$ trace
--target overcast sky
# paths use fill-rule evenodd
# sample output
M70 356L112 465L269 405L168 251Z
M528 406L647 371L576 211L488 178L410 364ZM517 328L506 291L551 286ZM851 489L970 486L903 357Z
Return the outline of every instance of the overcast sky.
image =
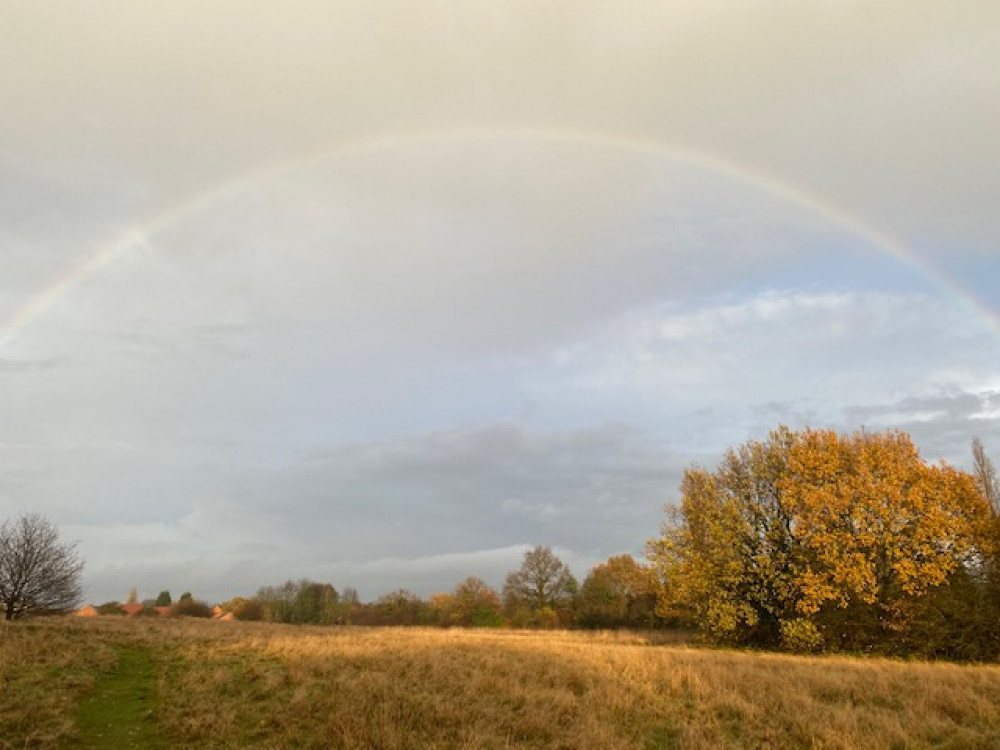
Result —
M974 435L1000 460L1000 3L987 0L878 2L408 2L0 0L0 517L39 510L80 546L89 602L188 590L212 602L300 576L358 588L365 601L402 586L424 596L477 574L498 587L531 545L550 544L579 577L612 553L642 554L689 464L715 465L724 450L779 425L909 430L926 458L967 466Z

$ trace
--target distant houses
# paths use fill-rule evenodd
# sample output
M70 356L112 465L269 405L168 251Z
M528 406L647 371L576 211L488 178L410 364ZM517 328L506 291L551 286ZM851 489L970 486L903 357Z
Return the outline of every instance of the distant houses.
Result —
M215 605L212 609L212 613L211 620L230 621L235 619L233 612L228 612L222 609L219 605Z
M83 617L96 617L104 615L116 615L120 614L130 617L134 617L155 612L159 617L170 618L182 616L177 605L165 605L153 606L137 602L128 602L123 604L111 603L96 607L92 605L87 605L76 611L73 615ZM214 605L204 619L210 619L224 621L236 620L232 612L228 612L218 605Z

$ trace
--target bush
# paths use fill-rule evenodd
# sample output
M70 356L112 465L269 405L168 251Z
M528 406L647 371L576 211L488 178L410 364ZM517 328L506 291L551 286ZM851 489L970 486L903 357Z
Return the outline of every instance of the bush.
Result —
M502 615L497 610L487 607L482 607L472 612L470 625L473 627L482 628L500 628L505 625L505 621Z
M174 613L179 616L183 616L201 618L208 618L212 617L212 609L206 602L187 597L182 597L174 607Z
M790 620L783 621L780 626L782 646L788 650L799 653L815 653L823 650L824 639L814 622L809 620L798 618Z
M264 609L260 602L253 598L236 597L220 605L222 609L232 613L233 617L238 620L251 621L259 621L265 619L265 614Z

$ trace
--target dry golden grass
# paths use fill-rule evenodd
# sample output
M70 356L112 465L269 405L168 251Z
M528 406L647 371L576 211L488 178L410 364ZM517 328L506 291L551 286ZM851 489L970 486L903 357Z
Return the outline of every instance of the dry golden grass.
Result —
M10 746L72 744L72 708L86 693L86 670L99 668L115 642L147 647L158 670L157 720L171 747L489 748L524 747L567 748L983 748L1000 747L1000 667L896 662L873 659L799 657L655 645L637 635L402 629L331 629L191 621L126 621L104 617L95 621L57 620L5 628L0 668L5 676L0 732ZM43 712L10 695L25 685L36 685L56 668L63 676L52 682Z

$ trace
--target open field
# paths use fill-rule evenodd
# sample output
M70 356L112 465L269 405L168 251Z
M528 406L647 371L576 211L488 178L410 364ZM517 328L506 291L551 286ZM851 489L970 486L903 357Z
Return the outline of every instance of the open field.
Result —
M473 748L536 747L569 748L857 748L1000 748L1000 667L896 662L872 659L799 657L654 645L646 637L628 634L400 629L329 629L219 622L65 618L5 625L0 633L0 747L224 747Z

